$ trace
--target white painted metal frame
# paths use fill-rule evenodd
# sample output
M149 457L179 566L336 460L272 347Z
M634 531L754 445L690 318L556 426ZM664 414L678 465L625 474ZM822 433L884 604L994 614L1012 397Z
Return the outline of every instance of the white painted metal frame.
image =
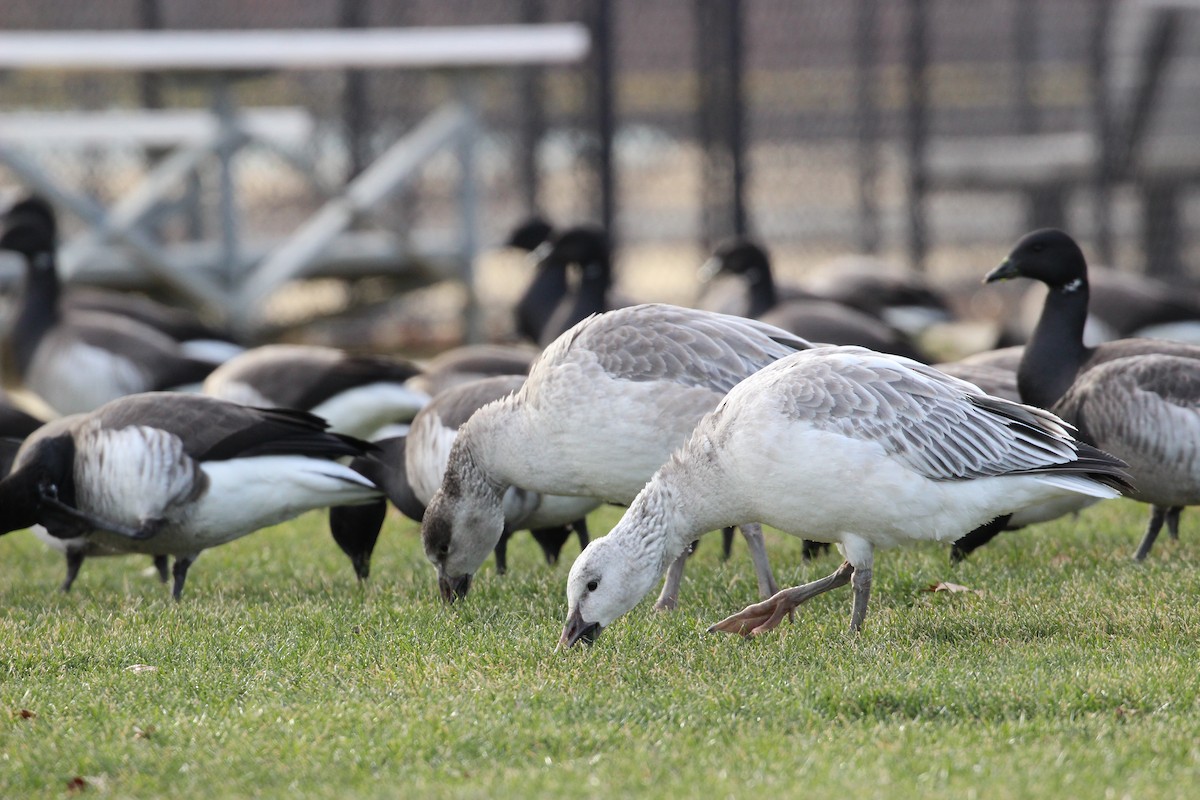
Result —
M434 152L454 144L462 166L459 201L462 224L462 279L467 289L469 335L477 334L476 300L471 266L478 252L478 198L474 173L474 145L477 134L475 77L482 68L574 62L584 58L590 45L587 29L579 24L344 30L201 31L119 31L52 33L0 32L0 70L212 72L214 129L176 150L109 212L57 183L0 132L0 158L22 181L88 221L94 229L67 251L78 258L115 239L135 251L142 266L194 300L243 328L253 329L262 301L284 282L302 276L354 219L407 183ZM239 262L236 212L229 169L232 153L254 136L240 124L228 90L229 76L247 70L305 70L385 67L464 70L460 97L413 128L261 262L235 287L223 287L210 276L182 269L138 227L177 182L209 154L217 154L222 166L222 255L230 264Z

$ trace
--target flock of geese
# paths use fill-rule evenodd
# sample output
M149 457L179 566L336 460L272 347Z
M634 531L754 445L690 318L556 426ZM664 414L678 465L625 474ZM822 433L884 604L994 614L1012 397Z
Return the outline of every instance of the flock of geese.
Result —
M506 244L528 252L534 274L514 313L514 328L528 344L465 346L419 364L397 357L354 355L332 348L278 344L242 349L229 335L177 309L130 295L62 286L56 270L57 224L49 204L32 196L6 210L0 247L24 258L25 277L0 354L6 387L40 399L56 415L47 421L0 401L0 533L29 529L66 558L68 591L87 557L148 554L179 600L189 568L203 551L311 510L329 507L331 534L364 580L389 504L420 524L423 546L447 602L463 598L489 554L503 573L509 537L528 529L552 564L573 536L581 549L567 580L568 614L559 645L589 642L663 581L656 608L677 605L686 559L703 532L740 530L748 545L761 600L709 628L748 636L770 630L810 597L849 583L853 590L851 629L860 630L867 613L875 549L928 540L948 543L957 561L999 533L1066 514L1103 499L1127 495L1153 508L1137 557L1144 560L1164 523L1175 537L1182 508L1200 501L1200 345L1165 339L1121 338L1088 347L1089 273L1081 248L1061 230L1039 230L1025 236L985 281L1027 278L1047 288L1040 317L1027 342L932 366L919 331L952 316L949 303L922 281L858 264L798 287L776 283L766 250L745 239L721 245L701 270L708 286L696 307L634 302L615 295L610 251L603 231L586 225L557 231L538 218L515 229ZM844 561L824 579L780 590L765 549L763 523L806 540L806 555L835 544ZM1149 308L1156 290L1108 279L1111 313ZM1200 316L1179 293L1163 291L1163 318L1173 334ZM628 508L609 534L591 541L586 516L605 502Z

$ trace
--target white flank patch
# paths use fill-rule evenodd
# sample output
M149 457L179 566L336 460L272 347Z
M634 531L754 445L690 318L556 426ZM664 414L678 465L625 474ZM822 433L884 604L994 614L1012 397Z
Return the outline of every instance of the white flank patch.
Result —
M385 424L411 421L422 407L430 401L428 395L409 388L403 384L391 382L379 382L341 392L313 408L311 412L329 421L332 431L366 439Z

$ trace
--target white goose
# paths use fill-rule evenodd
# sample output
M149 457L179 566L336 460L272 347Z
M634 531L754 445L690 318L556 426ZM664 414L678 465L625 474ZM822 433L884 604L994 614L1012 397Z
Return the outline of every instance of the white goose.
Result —
M779 329L752 320L667 305L650 304L628 307L587 318L555 340L534 364L519 392L480 408L461 429L452 447L445 475L426 512L421 530L426 553L437 569L443 592L466 593L473 575L495 546L504 528L503 497L509 485L547 494L587 496L622 504L630 503L653 473L687 437L696 423L740 380L784 356L810 345ZM758 525L742 526L754 559L761 595L768 596L776 590ZM682 573L682 560L663 590L659 607L674 606ZM752 515L730 523L748 523Z
M0 481L0 534L40 524L60 539L83 537L109 550L175 556L173 596L180 598L187 571L200 552L316 508L373 501L381 492L366 478L335 459L365 455L370 445L326 431L325 421L304 412L250 408L204 396L173 393L147 393L117 399L91 412L50 423L31 434L20 447L9 475Z
M975 387L913 361L853 347L816 348L775 362L741 383L697 427L685 446L660 468L618 524L581 554L570 571L567 591L569 615L559 644L594 639L601 629L632 608L697 533L741 519L757 519L800 537L836 543L847 560L828 578L780 592L709 629L750 635L771 629L802 602L822 592L853 582L854 598L851 628L860 629L867 609L875 549L924 540L951 541L995 516L1069 492L1110 498L1126 486L1121 461L1074 440L1065 424L1048 412L985 395Z

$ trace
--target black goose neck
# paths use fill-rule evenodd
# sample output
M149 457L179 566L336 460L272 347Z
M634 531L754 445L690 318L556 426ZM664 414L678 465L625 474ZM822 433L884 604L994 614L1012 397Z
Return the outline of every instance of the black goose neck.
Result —
M1086 277L1076 278L1061 286L1050 287L1038 323L1026 347L1018 373L1018 388L1024 402L1044 408L1052 406L1067 391L1091 350L1084 345L1083 334L1087 316L1089 295Z

